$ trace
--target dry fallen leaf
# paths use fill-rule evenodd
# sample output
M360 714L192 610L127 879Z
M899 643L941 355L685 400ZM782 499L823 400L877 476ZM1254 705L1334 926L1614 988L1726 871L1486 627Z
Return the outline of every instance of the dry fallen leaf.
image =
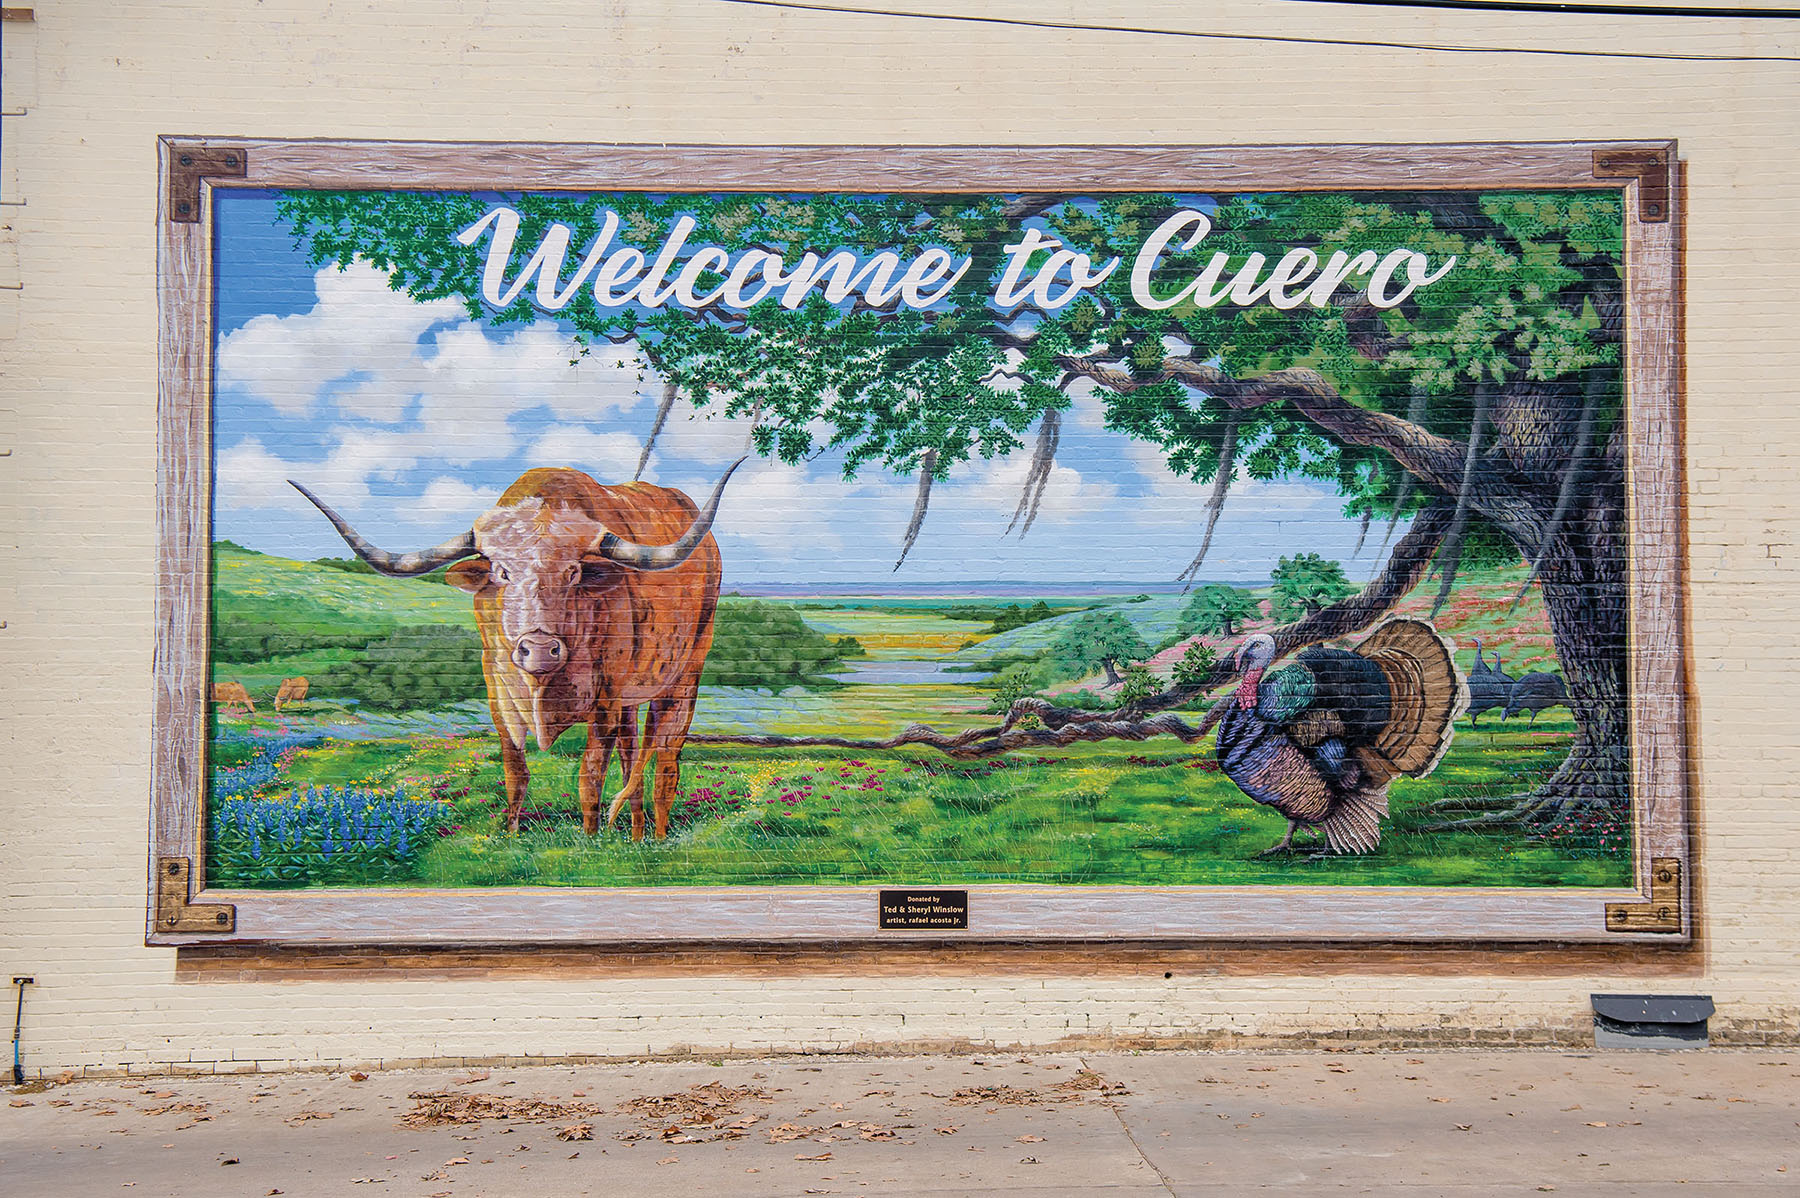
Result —
M1603 1128L1609 1125L1603 1121L1590 1121L1585 1124L1586 1126L1599 1128Z
M1457 1130L1466 1132L1472 1130L1472 1124L1458 1124L1454 1125Z
M1027 1134L1016 1137L1015 1142L1020 1143L1035 1143L1044 1142L1044 1137L1031 1134Z
M828 1151L823 1153L812 1155L796 1154L794 1158L797 1161L814 1161L814 1162L831 1160L833 1156L832 1152Z
M445 1167L467 1165L471 1162L468 1157L457 1157L445 1162Z
M560 1128L556 1133L556 1138L565 1141L592 1140L592 1126L583 1122Z
M225 1158L220 1161L220 1166L230 1166L237 1165L241 1163L239 1158Z
M958 1130L956 1126L942 1126L935 1129L938 1134L947 1136L956 1134Z
M657 1165L667 1165L679 1162L678 1156L671 1156L662 1158L657 1161Z
M16 1099L9 1102L10 1107L29 1107L35 1104L28 1100L22 1100Z
M359 1082L367 1081L369 1077L367 1073L359 1071L354 1071L349 1074L350 1081Z

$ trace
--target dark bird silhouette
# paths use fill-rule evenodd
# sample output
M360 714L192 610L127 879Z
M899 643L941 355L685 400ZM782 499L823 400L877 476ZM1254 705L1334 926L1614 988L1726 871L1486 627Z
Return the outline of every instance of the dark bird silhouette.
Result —
M1534 672L1525 673L1514 682L1503 712L1503 720L1519 712L1530 711L1529 723L1534 723L1538 713L1551 707L1568 705L1568 695L1563 677L1559 672Z
M1468 713L1472 727L1478 727L1478 714L1491 710L1504 708L1512 691L1514 679L1500 668L1500 657L1496 651L1495 667L1489 668L1484 660L1481 640L1475 639L1476 663L1466 680L1469 693Z
M1452 723L1468 702L1468 690L1452 660L1450 646L1429 623L1398 618L1385 623L1353 650L1311 647L1298 654L1293 664L1264 676L1276 653L1273 638L1260 634L1247 638L1236 655L1244 677L1234 696L1225 701L1215 743L1222 771L1253 800L1279 810L1289 821L1286 835L1262 855L1293 849L1293 835L1302 825L1319 831L1330 853L1362 853L1376 848L1388 810L1387 789L1394 776L1424 777L1434 769L1452 742Z

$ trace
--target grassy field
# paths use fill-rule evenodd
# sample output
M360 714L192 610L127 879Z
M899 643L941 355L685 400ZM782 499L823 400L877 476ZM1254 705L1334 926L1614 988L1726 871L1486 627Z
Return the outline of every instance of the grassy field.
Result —
M1443 798L1489 798L1531 788L1563 760L1574 728L1566 709L1471 730L1465 718L1448 757L1429 779L1396 781L1389 795L1393 816L1379 850L1362 857L1256 856L1283 834L1285 820L1246 797L1213 767L1211 744L1109 742L963 764L926 749L889 752L689 745L669 840L632 844L627 820L591 839L580 831L574 783L583 734L577 729L547 752L529 751L533 785L520 832L504 831L498 745L479 699L436 712L378 713L318 692L298 712L215 717L209 868L213 886L401 885L455 888L511 885L954 884L989 882L1081 884L1311 884L1421 886L1614 886L1629 875L1628 829L1590 824L1531 836L1515 831L1427 833L1426 805ZM694 731L887 738L916 720L948 732L994 722L982 686L942 681L775 691L719 687L702 690ZM331 613L332 628L364 618L398 624L466 619L468 598L432 582L399 583L255 556L221 567L221 585L238 588L219 611ZM916 597L894 606L787 600L821 634L857 637L874 661L964 660L1048 643L1062 617L988 638L983 622L948 618ZM1535 594L1513 611L1514 573L1469 580L1437 622L1457 643L1466 670L1477 634L1516 671L1553 666ZM282 677L321 669L355 650L327 649L220 667L265 700ZM1113 599L1151 642L1172 632L1182 599L1162 595L1143 602ZM1422 592L1402 606L1429 608Z
M1212 767L1210 752L1155 745L1100 744L974 763L956 763L930 751L754 750L725 746L690 746L683 758L681 792L668 842L632 844L625 819L593 839L580 832L575 781L582 736L573 732L550 751L529 753L533 788L518 835L504 833L498 750L487 734L331 740L297 751L286 764L284 785L404 792L448 805L444 833L423 847L407 883L433 886L937 883L1192 884L1282 883L1382 885L1593 886L1622 884L1626 858L1598 842L1570 851L1508 832L1428 834L1421 807L1440 796L1500 794L1546 776L1565 752L1570 722L1545 716L1537 726L1464 734L1431 779L1395 784L1393 822L1378 852L1355 858L1257 857L1286 827L1279 814L1253 803ZM616 763L607 786L619 784Z

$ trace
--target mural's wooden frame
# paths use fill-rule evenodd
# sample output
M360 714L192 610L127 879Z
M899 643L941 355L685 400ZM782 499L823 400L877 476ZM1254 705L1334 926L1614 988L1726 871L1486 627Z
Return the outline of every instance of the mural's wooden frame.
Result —
M1384 941L1686 943L1694 935L1686 720L1681 456L1682 178L1674 142L1162 147L753 147L406 143L163 137L158 219L160 311L158 546L154 736L146 926L148 944L597 944L629 942L1160 941ZM1625 196L1628 415L1633 599L1631 616L1637 887L1628 890L1329 887L971 886L968 932L878 932L875 886L202 892L184 896L183 858L201 886L208 645L211 425L211 196L221 186L361 189L1003 191L1456 190L1509 187L1623 189Z

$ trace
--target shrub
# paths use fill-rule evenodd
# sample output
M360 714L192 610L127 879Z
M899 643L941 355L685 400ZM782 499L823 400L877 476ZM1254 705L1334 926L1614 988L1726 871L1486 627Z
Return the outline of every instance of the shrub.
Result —
M996 674L993 680L994 697L986 710L993 713L1003 714L1009 711L1013 703L1020 699L1030 697L1036 693L1038 688L1034 668L1030 663L1018 663L1008 667Z
M1155 677L1148 668L1140 664L1134 664L1126 670L1117 694L1118 706L1124 707L1155 694L1159 692L1160 688Z
M1217 664L1217 655L1211 646L1197 640L1188 646L1182 658L1174 664L1173 677L1177 685L1197 685L1207 677Z
M850 637L834 642L805 623L791 607L756 600L720 603L715 619L713 642L701 680L703 685L763 688L778 691L793 686L821 688L833 685L824 676L842 667L844 657L854 655L842 641L850 641L858 651L863 648Z
M367 644L358 660L329 668L311 682L314 695L355 699L373 708L395 711L437 707L486 696L486 689L481 664L481 643L475 632L453 625L406 626Z

